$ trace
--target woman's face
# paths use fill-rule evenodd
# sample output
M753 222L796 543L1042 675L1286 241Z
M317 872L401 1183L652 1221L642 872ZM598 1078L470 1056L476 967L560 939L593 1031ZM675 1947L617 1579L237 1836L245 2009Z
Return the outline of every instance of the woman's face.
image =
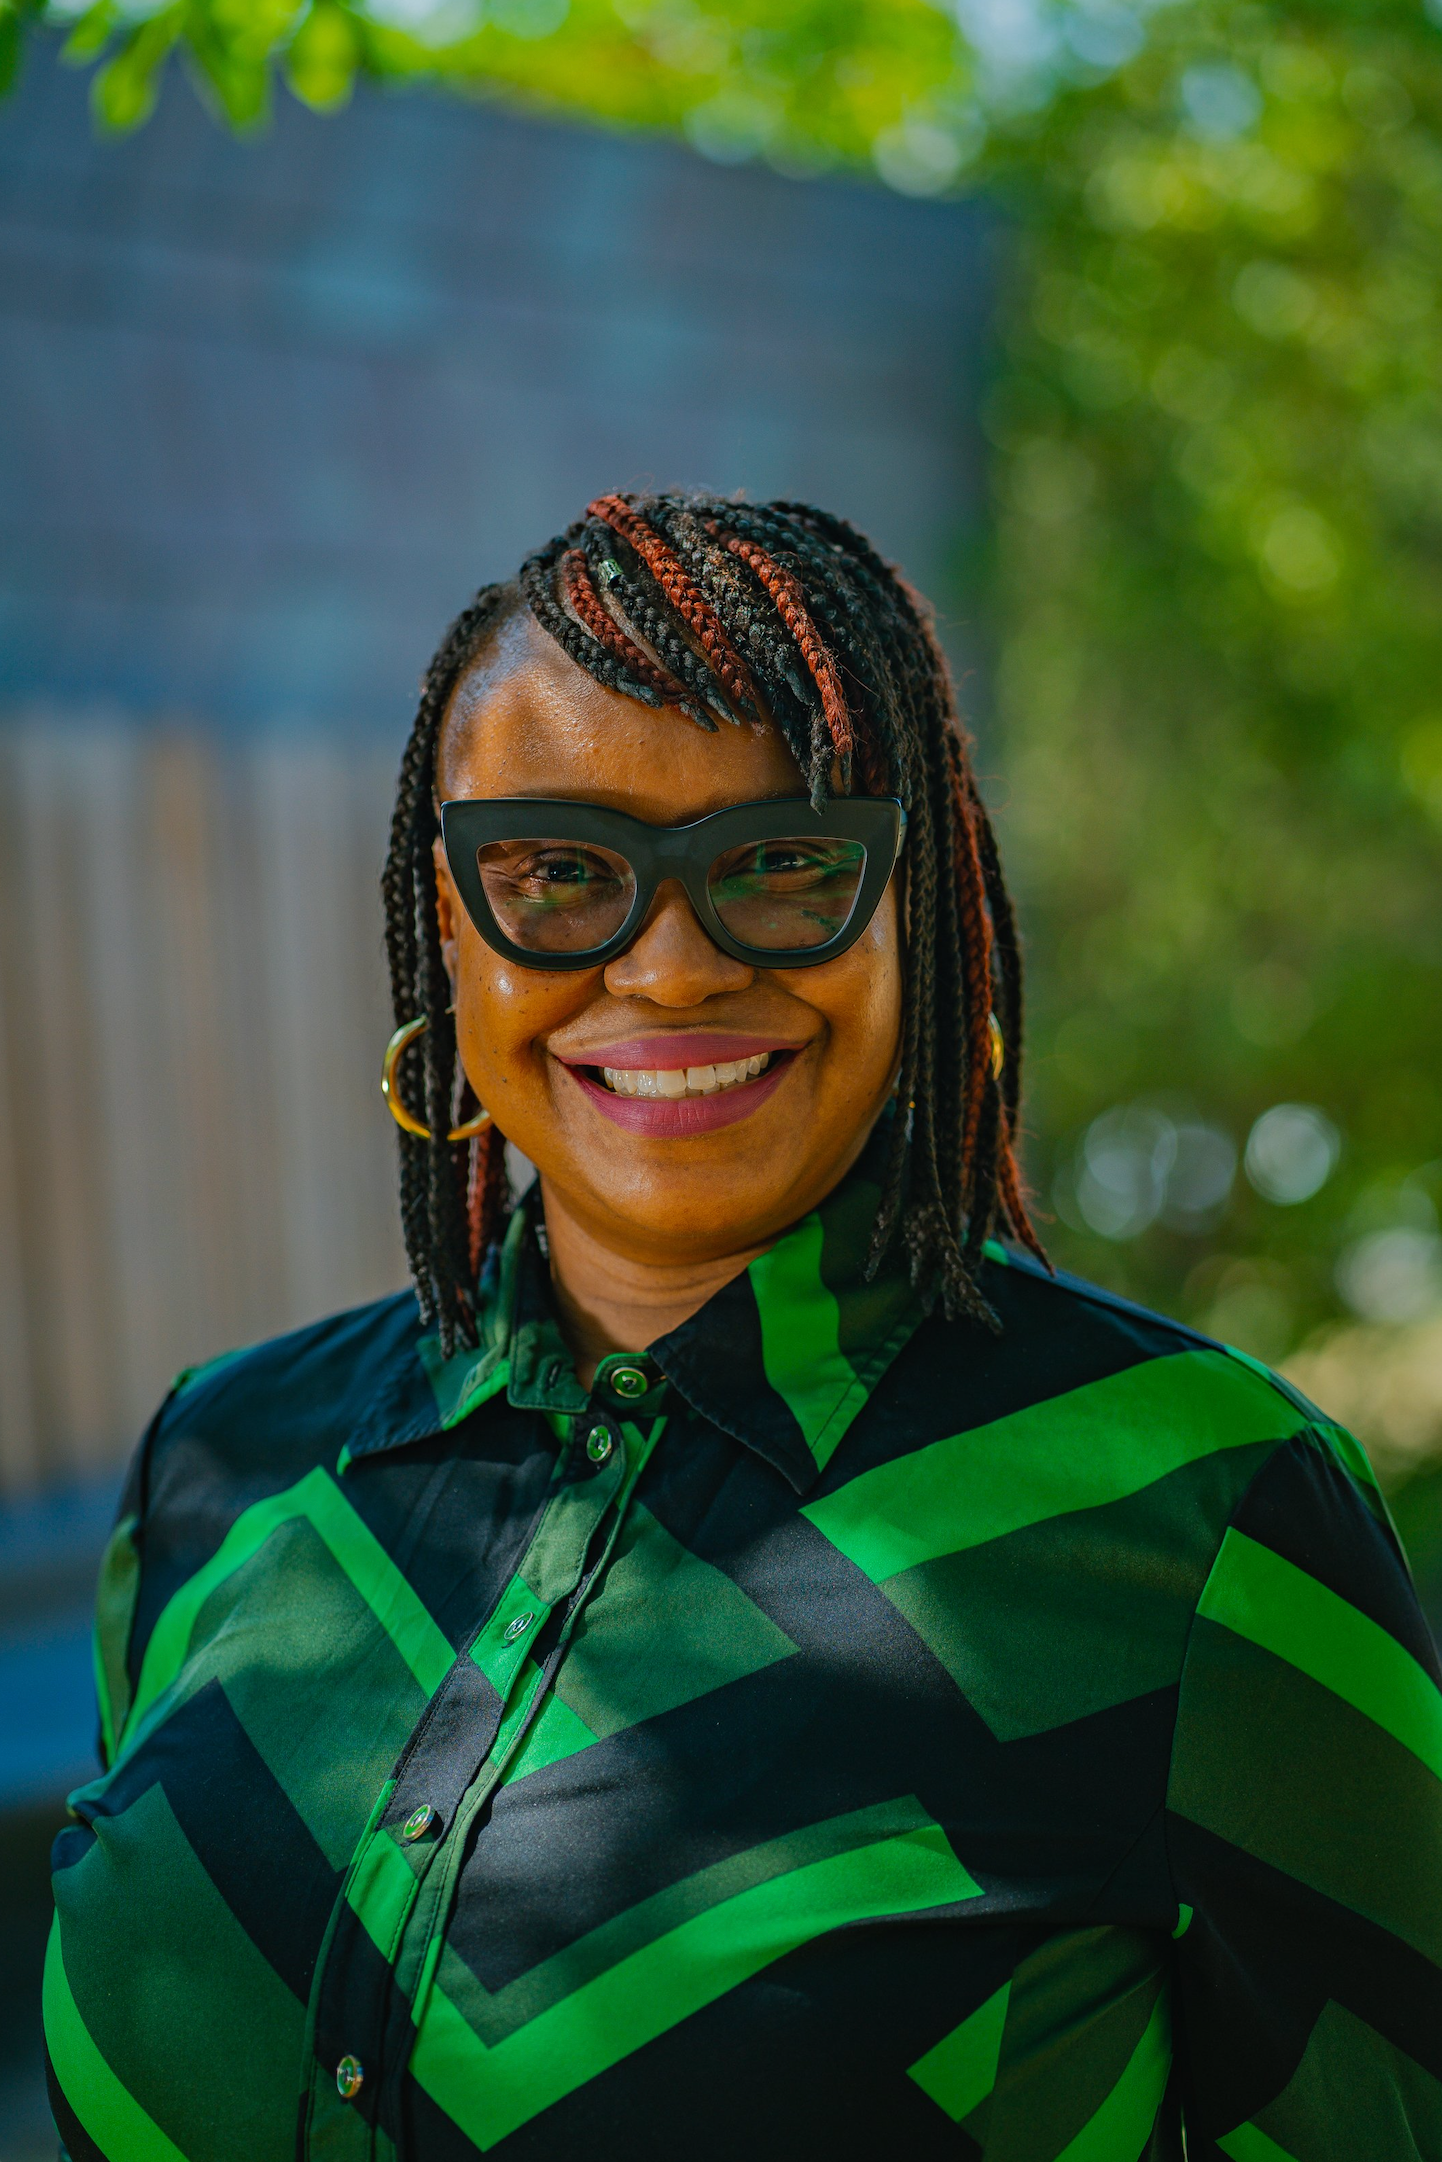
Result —
M708 939L679 884L663 884L634 943L606 966L562 973L528 970L501 957L479 937L460 903L437 845L440 929L455 988L459 1049L469 1081L503 1133L539 1167L544 1191L611 1249L638 1260L699 1262L763 1246L823 1199L856 1158L891 1089L899 1058L901 967L895 879L865 933L839 958L805 970L751 967L724 954ZM724 725L712 735L672 710L654 710L595 684L524 614L511 619L457 689L442 738L438 780L441 799L544 796L609 806L653 824L682 825L738 802L805 793L795 762L774 729ZM705 1070L766 1056L759 1078L710 1090ZM697 1068L706 1093L675 1101L676 1073ZM624 1094L605 1087L602 1068L620 1069Z

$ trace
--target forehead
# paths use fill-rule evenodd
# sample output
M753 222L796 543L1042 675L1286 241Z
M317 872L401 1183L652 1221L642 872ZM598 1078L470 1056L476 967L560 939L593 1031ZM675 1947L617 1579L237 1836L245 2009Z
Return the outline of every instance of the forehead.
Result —
M735 802L804 793L803 777L776 729L722 721L712 734L673 708L655 709L602 687L568 658L526 611L511 618L456 687L442 734L437 779L442 799L522 796L567 797L622 809L653 824L682 824Z

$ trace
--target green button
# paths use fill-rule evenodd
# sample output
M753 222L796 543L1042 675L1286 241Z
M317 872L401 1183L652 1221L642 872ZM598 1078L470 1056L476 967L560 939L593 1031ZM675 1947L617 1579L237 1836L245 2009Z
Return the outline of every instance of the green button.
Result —
M632 1365L618 1365L607 1375L607 1385L615 1395L629 1402L643 1397L649 1391L650 1383L648 1375L641 1367Z
M355 2097L363 2085L364 2075L363 2067L356 2057L348 2054L339 2061L336 2071L337 2089L342 2099L349 2101Z
M402 1838L409 1842L419 1839L435 1824L438 1818L438 1813L432 1805L422 1804L412 1811L402 1827Z
M588 1433L586 1448L589 1459L596 1463L602 1463L608 1458L614 1445L610 1432L604 1426L598 1425Z
M504 1642L511 1643L520 1638L531 1625L535 1618L534 1613L529 1611L515 1618L504 1632Z

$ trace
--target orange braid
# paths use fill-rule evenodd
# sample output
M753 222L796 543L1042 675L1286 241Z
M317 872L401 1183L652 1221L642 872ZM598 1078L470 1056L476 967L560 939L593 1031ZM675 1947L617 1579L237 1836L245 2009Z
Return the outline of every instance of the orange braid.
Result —
M647 565L669 603L696 638L714 674L733 702L757 712L760 705L751 677L719 619L670 547L621 497L612 494L589 503L587 511L624 537Z
M504 1181L504 1138L493 1124L474 1137L469 1146L466 1213L469 1267L472 1280L477 1276L486 1251L504 1229L505 1206Z
M836 664L822 640L805 605L805 596L798 581L754 542L725 533L724 546L752 569L770 596L802 654L820 696L824 716L837 758L848 762L855 747L854 729L848 704Z
M1009 1222L1015 1235L1050 1272L1053 1268L1030 1221L1023 1193L1010 1133L1010 1121L1003 1115L1003 1131L998 1149L997 1170L998 1189Z
M563 556L560 567L564 595L587 630L640 681L657 691L668 703L677 703L689 696L684 685L650 659L619 627L597 595L584 554L579 550L570 550Z

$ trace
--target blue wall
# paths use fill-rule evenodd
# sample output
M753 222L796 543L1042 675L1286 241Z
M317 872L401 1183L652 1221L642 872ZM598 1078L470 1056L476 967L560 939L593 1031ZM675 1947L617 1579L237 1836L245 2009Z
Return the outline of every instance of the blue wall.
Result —
M157 118L132 140L99 144L88 126L85 79L37 49L16 99L0 117L0 701L113 699L136 713L184 711L231 726L301 715L337 726L400 729L436 634L477 583L500 575L609 486L698 485L818 499L854 518L944 603L952 646L967 653L966 597L951 590L956 547L981 514L975 408L993 250L989 219L971 206L914 203L869 186L790 181L761 168L719 168L671 145L542 125L476 105L365 93L345 115L322 120L287 102L271 135L240 145L211 125L186 85L171 81Z

